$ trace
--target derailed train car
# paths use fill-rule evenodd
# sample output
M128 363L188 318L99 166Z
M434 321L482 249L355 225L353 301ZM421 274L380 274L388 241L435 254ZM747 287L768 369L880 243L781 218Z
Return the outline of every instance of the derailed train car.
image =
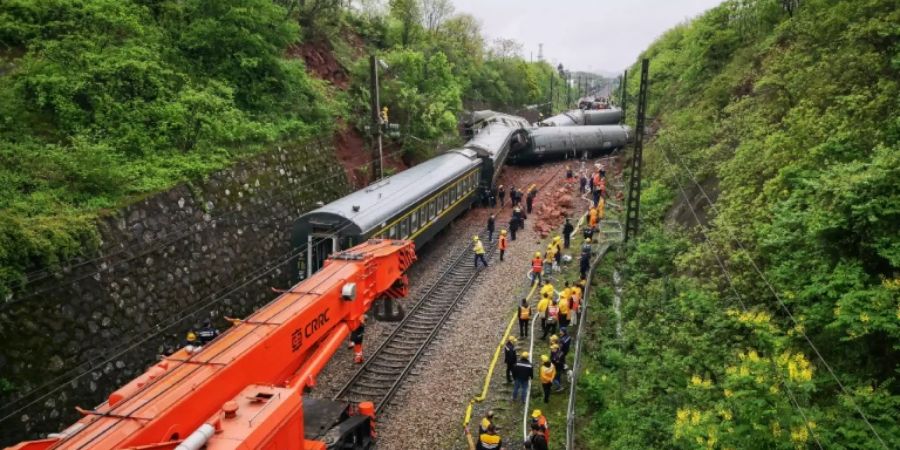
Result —
M611 125L620 123L623 118L623 111L619 108L608 108L610 109L588 110L578 109L567 111L543 120L537 123L537 127L561 127L574 126L597 125Z
M328 255L358 244L370 238L412 239L419 248L475 202L483 191L494 187L502 167L510 156L524 149L528 141L528 122L523 118L490 111L478 111L466 124L466 132L471 138L462 148L449 151L303 215L295 221L292 234L292 248L306 250L289 262L294 281L304 279L321 268Z
M586 157L599 152L608 152L624 146L633 139L630 127L623 125L602 125L598 126L542 127L531 130L528 147L510 157L510 162L517 163L539 162L543 160L556 159Z

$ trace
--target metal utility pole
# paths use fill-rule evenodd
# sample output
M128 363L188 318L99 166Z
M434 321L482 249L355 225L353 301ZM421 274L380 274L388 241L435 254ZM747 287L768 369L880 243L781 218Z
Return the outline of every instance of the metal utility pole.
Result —
M624 122L626 118L627 91L627 75L628 71L626 69L623 74L622 78L621 99L621 105L623 121Z
M552 72L551 71L550 78L550 84L549 101L548 112L547 117L548 117L552 116L553 112L553 85L554 77Z
M566 109L567 111L571 104L570 92L571 88L570 76L570 72L566 72L565 76L566 86Z
M637 110L635 142L630 174L626 216L625 234L624 239L626 243L631 239L636 238L639 231L639 215L641 184L642 156L646 106L647 100L649 59L642 59L639 95Z
M377 158L373 159L373 164L372 179L383 179L383 160L382 137L382 123L380 101L380 95L378 73L378 59L373 53L370 57L370 80L372 124L373 130L377 144Z

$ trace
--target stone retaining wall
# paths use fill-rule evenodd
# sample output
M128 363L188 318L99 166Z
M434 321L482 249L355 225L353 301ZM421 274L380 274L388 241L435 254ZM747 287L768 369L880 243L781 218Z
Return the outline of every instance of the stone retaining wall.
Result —
M221 328L228 326L223 316L243 317L274 297L270 287L287 287L290 267L274 264L289 255L292 221L303 212L313 209L318 201L328 202L348 192L347 178L330 145L316 142L280 147L199 181L146 198L101 220L99 227L102 238L101 250L58 276L40 280L28 286L29 297L15 298L0 307L0 374L13 383L13 391L0 396L0 418L31 402L36 403L0 424L0 446L58 431L78 418L74 406L90 408L103 402L110 392L139 374L167 348L183 345L186 330L208 318ZM275 268L256 281L247 281L269 268Z

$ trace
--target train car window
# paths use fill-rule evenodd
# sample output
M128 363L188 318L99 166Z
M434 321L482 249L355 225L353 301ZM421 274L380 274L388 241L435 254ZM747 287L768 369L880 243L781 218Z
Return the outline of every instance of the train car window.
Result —
M433 200L429 202L429 218L433 220L436 216L436 205L435 200Z
M397 237L397 226L395 225L389 228L388 237L390 239L396 239Z
M443 195L443 201L444 207L445 209L450 206L449 197L449 192L445 192Z
M404 238L408 237L409 227L408 223L409 218L401 220L401 221L399 225L399 237Z

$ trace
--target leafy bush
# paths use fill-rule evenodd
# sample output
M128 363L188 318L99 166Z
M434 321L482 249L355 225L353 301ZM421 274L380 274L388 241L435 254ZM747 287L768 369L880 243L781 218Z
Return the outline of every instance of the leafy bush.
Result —
M900 446L896 377L900 332L898 324L900 255L900 168L897 112L900 105L900 10L889 0L807 0L789 12L780 7L794 2L728 1L695 20L670 30L643 53L651 62L650 114L660 129L645 152L649 185L641 238L629 250L622 340L604 330L588 390L588 404L604 408L585 434L599 436L596 447L659 448L805 448L810 447L883 448L856 408L862 410L888 449ZM677 181L694 193L697 183L717 185L720 193L710 214L709 245L697 229L678 231L663 222L659 200L671 195L684 204ZM843 392L806 340L810 338L848 392ZM636 99L639 77L629 77L629 98ZM793 319L785 314L778 301L790 308ZM766 281L776 288L778 300L770 293ZM749 259L758 264L765 279L759 276ZM694 229L693 217L684 226Z
M335 106L324 99L322 83L309 78L301 62L283 57L285 49L299 39L299 27L280 6L268 0L49 0L11 0L0 3L0 47L20 50L3 53L1 64L12 68L0 78L0 242L0 295L25 282L24 272L30 268L53 265L80 252L96 239L93 218L100 209L115 207L134 195L165 189L182 180L203 175L275 142L299 138L312 132L330 129Z

